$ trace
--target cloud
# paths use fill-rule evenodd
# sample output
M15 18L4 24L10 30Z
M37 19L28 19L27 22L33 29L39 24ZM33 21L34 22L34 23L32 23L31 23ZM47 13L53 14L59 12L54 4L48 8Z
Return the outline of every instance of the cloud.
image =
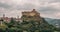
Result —
M60 2L60 0L39 0L39 2L47 2L51 3L56 2Z
M21 13L23 9L25 11L25 10L31 10L35 8L39 12L40 12L42 17L50 17L50 18L60 18L59 12L60 13L60 0L0 0L0 16L2 16L2 14L6 14L6 16L10 17L9 16L13 16L16 17L18 13L18 15L21 15ZM20 13L19 12L20 12ZM57 16L56 16L57 15ZM59 17L58 16L59 16Z
M27 4L25 4L21 6L20 5L15 7L17 8L15 9L20 10L30 10L37 7L36 6L36 5L25 3Z
M12 7L12 6L9 5L5 3L1 3L0 1L0 8L3 8L8 9Z

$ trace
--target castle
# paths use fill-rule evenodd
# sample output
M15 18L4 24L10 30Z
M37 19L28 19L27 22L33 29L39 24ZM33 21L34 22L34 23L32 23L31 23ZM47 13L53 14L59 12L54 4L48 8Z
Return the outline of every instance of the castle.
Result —
M22 16L21 19L28 22L28 21L32 20L36 21L40 21L41 20L40 13L38 12L34 9L31 11L25 12L27 11L22 12Z
M22 11L22 15L29 16L40 16L40 12L39 14L34 8L31 12L25 12L27 11L23 12Z

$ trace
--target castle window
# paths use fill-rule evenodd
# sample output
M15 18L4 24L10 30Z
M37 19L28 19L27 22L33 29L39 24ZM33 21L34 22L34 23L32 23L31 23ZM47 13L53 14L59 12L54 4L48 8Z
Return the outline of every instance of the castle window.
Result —
M32 16L28 16L28 18L32 18Z

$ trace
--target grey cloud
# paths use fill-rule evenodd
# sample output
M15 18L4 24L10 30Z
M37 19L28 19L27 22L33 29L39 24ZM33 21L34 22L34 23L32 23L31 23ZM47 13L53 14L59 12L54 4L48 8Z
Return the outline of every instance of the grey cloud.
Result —
M0 16L2 16L2 13L0 13Z
M57 9L53 7L40 7L39 10L40 12L47 13L52 13L55 12L53 13L60 11L60 10Z
M39 0L39 2L46 3L44 2L53 3L60 2L60 0Z
M49 1L52 2L60 2L60 0L51 0L53 1Z
M10 9L12 6L5 3L1 3L0 1L0 8Z
M50 17L55 18L57 16L55 14L59 12L60 12L60 10L57 9L53 7L40 7L38 11L42 14L41 15L43 14L43 17Z

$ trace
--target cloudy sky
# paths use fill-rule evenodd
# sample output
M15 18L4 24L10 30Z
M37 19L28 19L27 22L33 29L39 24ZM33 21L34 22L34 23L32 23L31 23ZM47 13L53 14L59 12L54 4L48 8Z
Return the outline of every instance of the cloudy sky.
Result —
M18 14L21 18L21 12L23 11L27 11L25 10L31 11L32 9L36 9L36 11L38 11L41 15L42 17L55 18L60 19L60 0L0 0L0 16L1 18L4 13L7 17L17 17Z

